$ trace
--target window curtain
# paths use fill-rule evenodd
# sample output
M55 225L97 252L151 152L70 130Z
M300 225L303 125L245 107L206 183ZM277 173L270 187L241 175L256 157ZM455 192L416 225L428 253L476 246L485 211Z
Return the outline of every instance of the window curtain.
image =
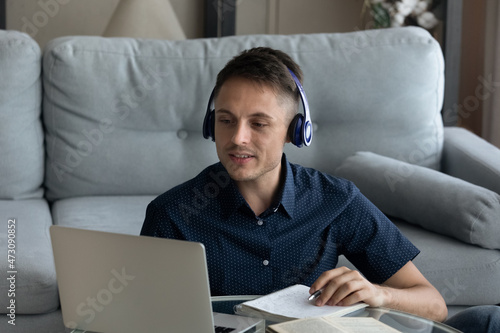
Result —
M483 110L483 137L491 143L500 148L500 5L498 0L487 0L487 6L486 29L485 58L484 79L483 95L484 97Z

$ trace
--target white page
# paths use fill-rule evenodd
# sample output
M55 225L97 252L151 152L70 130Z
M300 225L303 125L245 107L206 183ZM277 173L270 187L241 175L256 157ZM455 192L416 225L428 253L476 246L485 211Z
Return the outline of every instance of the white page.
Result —
M333 326L329 323L321 318L316 319L306 319L295 321L291 321L280 324L273 327L274 331L280 333L302 333L306 332L323 333L346 333L346 331Z
M337 327L343 329L348 332L353 333L363 333L367 332L374 333L399 333L401 332L373 318L358 318L346 317L342 318L336 317L326 317L322 318L329 322L333 324Z
M251 301L245 302L246 305L271 313L293 318L299 318L316 317L330 315L336 312L344 311L349 307L339 306L327 306L327 305L320 307L314 305L314 301L308 301L310 288L304 285L295 285L279 291ZM364 307L366 304L361 303L358 307Z

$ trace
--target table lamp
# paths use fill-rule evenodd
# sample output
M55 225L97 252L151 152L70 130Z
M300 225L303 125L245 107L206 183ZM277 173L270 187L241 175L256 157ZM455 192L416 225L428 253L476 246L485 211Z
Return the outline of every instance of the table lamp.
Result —
M158 39L179 40L186 39L185 34L180 24L169 0L121 0L118 4L103 34L106 37L121 37L144 38Z

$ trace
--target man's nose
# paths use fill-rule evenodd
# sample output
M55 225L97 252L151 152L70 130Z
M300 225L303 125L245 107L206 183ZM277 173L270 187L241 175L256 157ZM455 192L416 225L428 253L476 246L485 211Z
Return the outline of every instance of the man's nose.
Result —
M235 127L232 140L234 144L241 145L245 145L249 143L251 135L250 130L250 129L245 123L241 122Z

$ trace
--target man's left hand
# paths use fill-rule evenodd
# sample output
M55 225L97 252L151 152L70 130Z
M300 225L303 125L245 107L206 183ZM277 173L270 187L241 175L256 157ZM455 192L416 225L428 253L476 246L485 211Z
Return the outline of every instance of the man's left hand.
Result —
M360 302L364 302L373 307L380 306L384 306L386 293L381 286L375 285L370 282L365 278L356 270L352 270L346 267L340 267L325 272L317 279L311 287L310 292L312 293L320 289L324 289L321 294L314 303L318 306L328 305L347 306Z
M441 295L420 272L410 260L399 271L394 274L381 285L372 284L357 271L342 267L323 272L310 288L311 293L323 289L322 293L316 300L316 305L321 306L326 304L330 305L347 306L360 302L364 302L373 307L385 307L411 313L438 321L443 321L447 316L447 307Z

